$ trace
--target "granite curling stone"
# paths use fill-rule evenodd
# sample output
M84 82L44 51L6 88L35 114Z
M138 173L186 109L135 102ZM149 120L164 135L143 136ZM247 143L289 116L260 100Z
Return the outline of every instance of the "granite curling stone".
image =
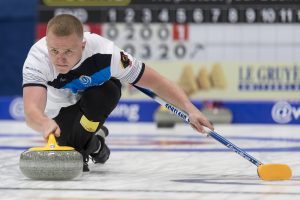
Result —
M43 180L67 180L72 179L82 174L83 164L83 160L82 155L71 147L65 146L61 146L57 145L54 135L50 133L48 143L45 147L34 147L24 152L20 155L19 166L22 173L27 177L32 179Z

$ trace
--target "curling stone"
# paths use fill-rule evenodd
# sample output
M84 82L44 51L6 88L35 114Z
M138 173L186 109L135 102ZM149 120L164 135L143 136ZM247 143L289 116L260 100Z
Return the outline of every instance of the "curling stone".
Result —
M159 128L172 128L174 127L176 123L183 123L183 121L177 116L172 113L166 108L163 106L161 106L155 111L154 116L154 121L156 122L156 126Z
M208 119L211 123L216 124L228 124L232 123L233 118L233 114L232 114L231 110L230 110L226 108L205 108L200 111L208 118Z
M45 147L34 147L24 152L20 155L19 166L22 173L27 177L32 179L45 180L67 180L72 179L82 174L83 166L83 160L82 155L71 147L65 146L59 146L56 142L54 135L50 133L48 143Z
M212 124L228 124L232 123L233 119L233 115L232 111L224 106L222 101L204 101L203 103L203 107L201 111L208 119Z

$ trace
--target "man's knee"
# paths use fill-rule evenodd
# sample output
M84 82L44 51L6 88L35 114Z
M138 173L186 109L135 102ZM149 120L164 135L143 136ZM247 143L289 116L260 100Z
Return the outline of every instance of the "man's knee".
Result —
M121 96L121 88L115 81L109 80L102 85L100 86L92 87L88 89L84 92L80 101L80 106L83 113L88 120L93 121L98 121L101 123L103 123L110 113L111 113L118 103Z

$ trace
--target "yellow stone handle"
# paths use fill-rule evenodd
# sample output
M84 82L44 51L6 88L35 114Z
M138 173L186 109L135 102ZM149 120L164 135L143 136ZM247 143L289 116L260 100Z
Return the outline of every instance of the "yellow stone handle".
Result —
M52 150L50 151L63 150L74 150L74 148L73 147L65 146L59 146L56 141L55 137L53 133L51 133L50 135L49 133L48 141L47 145L43 147L33 147L28 150L31 151L47 151L48 149L48 151Z
M54 134L51 133L48 138L48 141L47 146L50 148L54 149L58 146L55 138Z

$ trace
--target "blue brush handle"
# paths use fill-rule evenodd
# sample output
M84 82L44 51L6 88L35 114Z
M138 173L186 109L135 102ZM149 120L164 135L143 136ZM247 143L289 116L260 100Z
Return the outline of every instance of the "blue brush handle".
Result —
M216 140L223 144L224 145L231 150L238 154L244 158L257 166L262 165L262 163L252 156L250 155L246 152L237 146L214 131L210 130L209 131L208 135L212 137Z
M257 166L262 165L262 163L252 156L247 153L243 150L226 139L214 131L213 131L206 127L204 127L204 129L207 135L210 136L234 152L238 154L244 158ZM135 85L132 85L136 88L148 96L153 99L161 105L165 107L170 111L175 114L188 123L190 123L188 115L183 111L173 105L168 103L164 100L157 96L156 94L149 90Z

